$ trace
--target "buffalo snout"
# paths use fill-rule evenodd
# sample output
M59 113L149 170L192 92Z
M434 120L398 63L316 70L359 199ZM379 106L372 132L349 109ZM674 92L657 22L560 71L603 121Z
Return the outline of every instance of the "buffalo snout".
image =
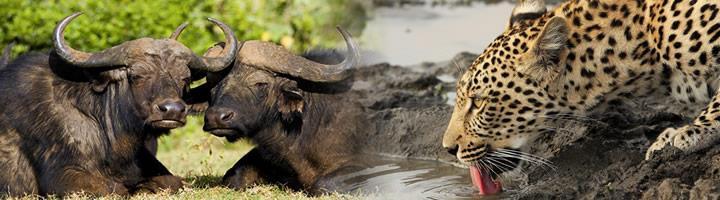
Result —
M209 132L217 136L224 137L237 135L240 132L231 124L236 116L236 112L230 109L221 107L211 107L206 111L205 120L204 130Z
M156 105L158 107L159 111L168 115L172 115L183 114L186 112L186 105L182 102L176 101L174 102L167 102Z
M179 100L167 100L161 102L154 105L154 112L156 116L156 120L151 121L151 125L156 128L171 129L181 127L185 125L186 121L186 116L188 112L187 105L183 101Z

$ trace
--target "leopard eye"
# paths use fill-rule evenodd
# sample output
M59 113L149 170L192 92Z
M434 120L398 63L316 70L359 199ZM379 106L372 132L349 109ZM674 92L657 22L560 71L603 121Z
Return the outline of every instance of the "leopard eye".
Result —
M476 94L478 95L474 95L470 97L471 101L485 101L489 99L489 97L482 95Z
M475 95L470 98L471 102L470 103L472 104L472 108L480 108L488 98L489 97L479 95Z

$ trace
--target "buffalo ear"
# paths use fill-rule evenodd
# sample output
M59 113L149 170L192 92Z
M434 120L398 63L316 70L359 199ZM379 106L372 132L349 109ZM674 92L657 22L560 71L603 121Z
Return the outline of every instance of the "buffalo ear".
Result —
M561 60L567 52L567 43L569 31L568 26L565 19L560 17L554 17L548 21L534 43L526 53L521 56L518 68L519 72L529 76L537 81L542 82L552 80L561 74L565 67L561 67Z
M121 81L127 79L128 74L127 69L112 69L114 70L102 71L97 71L93 70L84 72L86 76L90 81L91 87L94 92L99 93L104 93L107 88L109 84L114 82Z
M97 93L103 93L107 88L110 82L110 80L106 78L100 77L92 80L91 83L92 90Z
M194 88L191 88L183 94L183 99L190 107L190 113L195 114L204 113L207 109L209 100L211 95L210 91L214 85L207 82L203 84Z
M278 108L283 117L286 121L290 121L294 117L299 115L303 113L305 104L303 95L301 91L295 86L282 89L278 103Z

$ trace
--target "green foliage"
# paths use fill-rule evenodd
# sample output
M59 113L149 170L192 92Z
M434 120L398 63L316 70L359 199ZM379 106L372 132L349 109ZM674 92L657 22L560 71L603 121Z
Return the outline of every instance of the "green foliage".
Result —
M73 21L66 31L66 39L73 47L86 51L98 51L126 41L143 37L161 38L168 37L179 24L189 21L190 25L180 37L180 41L197 53L201 53L213 44L224 40L221 31L205 19L211 17L221 20L232 27L240 40L258 39L276 42L297 51L313 47L329 46L339 40L333 26L349 24L350 17L346 17L348 0L214 0L210 1L192 0L133 1L129 0L80 0L76 1L68 0L45 1L31 0L0 0L0 19L4 20L0 25L0 45L5 45L13 41L17 43L13 51L13 55L32 50L46 50L51 48L51 35L54 27L59 20L75 12L81 11L86 13Z

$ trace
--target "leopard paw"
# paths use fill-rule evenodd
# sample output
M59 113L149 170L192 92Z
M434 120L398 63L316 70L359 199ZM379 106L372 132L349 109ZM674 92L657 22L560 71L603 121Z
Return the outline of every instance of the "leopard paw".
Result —
M674 128L667 128L658 136L656 140L649 148L646 153L645 160L649 160L653 157L654 152L662 150L664 147L671 143L671 142L676 134L677 136L678 130L682 129L683 128L678 129Z
M693 152L710 146L716 142L719 134L717 128L709 127L703 127L695 125L687 125L679 128L668 128L659 135L656 142L652 144L646 153L646 160L651 159L654 152L662 149L666 146L673 146L685 152Z

